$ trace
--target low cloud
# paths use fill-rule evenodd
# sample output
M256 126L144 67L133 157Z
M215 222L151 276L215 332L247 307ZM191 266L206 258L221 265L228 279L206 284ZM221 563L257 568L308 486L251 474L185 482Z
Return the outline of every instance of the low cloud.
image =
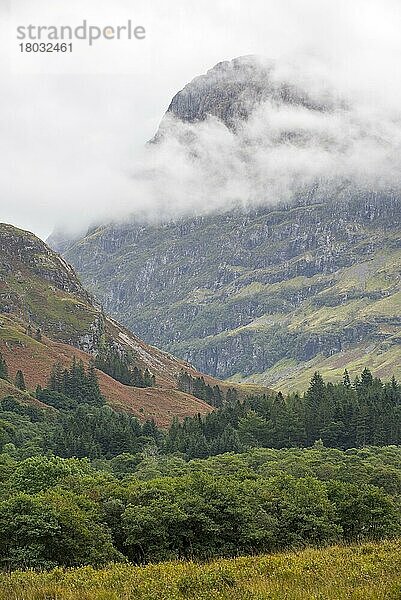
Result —
M334 91L330 94L325 81L320 84L314 79L312 89L302 89L300 94L308 97L313 107L268 100L259 105L247 120L237 120L231 128L213 116L196 123L184 122L169 114L163 119L161 139L157 143L149 145L136 171L131 174L133 192L130 202L132 218L165 219L184 215L276 204L314 189L316 194L323 198L335 193L340 188L351 193L356 190L381 190L398 189L400 185L401 153L401 116L381 106L364 104L359 97L339 98ZM323 99L328 108L321 109Z
M3 93L0 99L0 220L12 222L46 237L56 226L69 230L81 230L94 222L128 217L157 219L263 203L274 204L317 182L330 188L336 181L351 181L359 187L398 187L400 167L400 120L401 90L398 61L401 54L401 8L398 0L339 0L335 3L330 0L254 0L252 8L229 0L172 0L137 1L134 11L131 0L87 0L84 13L80 0L72 0L67 4L14 0L0 4L0 25L4 48L0 60ZM222 60L248 54L266 55L276 65L275 77L305 89L313 98L334 97L334 105L324 113L294 106L264 102L245 123L238 123L236 134L213 117L197 125L172 120L165 124L169 133L160 144L143 147L153 135L172 95L194 77ZM147 26L147 38L138 44L103 42L84 52L78 46L70 56L23 56L18 50L14 27L27 23L79 23L85 18L101 23L124 22L128 17Z

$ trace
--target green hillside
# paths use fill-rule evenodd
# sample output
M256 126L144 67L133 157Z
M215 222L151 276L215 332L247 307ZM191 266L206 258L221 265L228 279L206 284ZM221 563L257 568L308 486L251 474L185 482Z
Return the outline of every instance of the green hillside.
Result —
M30 326L30 335L34 336L42 333L82 348L95 346L99 334L101 315L99 308L95 306L91 297L83 288L73 270L65 261L31 233L6 224L0 224L0 314L11 315Z
M177 375L186 368L194 375L200 375L183 362L166 353L148 345L103 312L101 307L81 284L73 268L60 256L33 234L8 224L0 223L0 351L8 364L9 382L0 381L0 400L10 395L25 403L36 403L28 393L17 389L13 385L18 369L23 371L27 390L33 392L38 384L44 386L55 363L68 367L73 359L82 360L85 365L96 359L101 390L108 403L118 410L134 414L142 420L153 418L160 425L168 425L174 416L182 417L211 411L211 407L200 399L177 389ZM125 380L117 372L123 363L127 370ZM244 393L257 387L248 385L244 389ZM148 374L147 386L143 379L145 370ZM230 389L232 385L222 384L222 389ZM136 370L136 381L129 375ZM207 378L213 386L218 383Z
M99 227L71 245L64 255L77 269L86 284L111 313L149 342L154 343L194 364L197 368L212 375L237 381L258 382L286 391L306 387L312 373L318 369L329 379L336 380L347 366L353 376L367 365L379 377L401 376L401 254L400 201L398 196L348 191L334 200L277 209L263 209L247 213L238 212L187 219L158 226L128 224Z

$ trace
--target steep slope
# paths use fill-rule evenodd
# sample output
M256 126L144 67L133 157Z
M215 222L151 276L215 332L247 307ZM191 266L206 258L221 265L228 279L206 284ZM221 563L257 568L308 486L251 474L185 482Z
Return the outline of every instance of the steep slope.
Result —
M260 210L245 214L234 213L184 220L159 227L109 226L98 228L72 247L66 255L81 274L87 286L95 292L109 311L151 343L156 340L165 348L193 363L201 370L219 377L233 377L287 388L306 383L310 370L321 369L329 376L338 377L346 365L356 372L368 364L379 375L401 374L400 278L401 256L400 203L398 198L371 195L341 206L331 204L294 207L290 210Z
M205 74L195 78L174 96L162 121L153 141L159 141L165 134L170 135L168 120L172 117L184 122L195 123L203 121L210 117L214 117L226 125L229 129L236 130L238 125L249 118L254 110L264 102L269 101L282 105L290 106L294 105L303 107L312 111L324 111L332 109L336 102L325 93L317 97L313 97L306 91L288 81L283 80L276 75L274 63L261 57L250 55L236 58L230 61L220 62Z
M282 78L273 64L250 56L221 63L191 82L174 97L150 147L167 149L167 162L183 165L183 179L177 178L176 194L188 193L188 205L195 195L200 215L199 198L211 207L207 215L184 217L156 225L110 223L92 229L81 239L69 241L54 237L53 242L75 266L86 284L110 313L150 343L156 343L212 375L237 381L259 382L285 389L303 388L316 368L332 379L339 377L346 366L354 373L369 365L378 376L401 375L400 346L401 195L386 179L387 168L393 165L389 132L364 119L355 108L321 88L320 92ZM196 196L203 187L207 197Z
M140 388L123 385L103 372L98 371L102 391L109 403L116 408L134 413L141 418L154 418L160 425L166 425L175 415L180 417L210 411L211 407L204 402L177 389L177 376L182 368L194 376L199 375L191 366L146 344L112 319L106 316L81 285L71 266L31 233L1 223L0 228L0 348L9 367L11 382L17 369L23 369L29 390L46 382L53 365L58 361L67 366L75 355L87 365L103 340L111 341L120 352L130 352L138 369L148 368L156 378L156 387ZM11 393L29 402L36 402L27 394L22 394L9 383L1 381L0 393L2 397ZM211 384L218 383L210 379Z

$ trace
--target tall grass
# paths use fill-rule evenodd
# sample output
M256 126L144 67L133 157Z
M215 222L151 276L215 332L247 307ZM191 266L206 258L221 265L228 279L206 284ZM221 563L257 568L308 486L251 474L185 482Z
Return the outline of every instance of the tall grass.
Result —
M332 547L319 550L313 549L277 555L216 560L206 564L198 564L191 562L166 563L141 567L117 564L98 570L88 567L69 570L57 569L46 573L18 572L0 575L0 600L237 600L377 600L401 600L401 540L346 547Z

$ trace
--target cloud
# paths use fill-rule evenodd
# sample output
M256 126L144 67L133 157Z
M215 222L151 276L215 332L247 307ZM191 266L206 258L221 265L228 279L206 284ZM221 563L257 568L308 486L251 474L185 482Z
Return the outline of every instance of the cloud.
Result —
M195 124L181 121L172 116L167 116L163 123L161 141L149 146L141 168L132 175L136 190L132 197L132 214L149 218L199 214L239 207L270 205L289 200L301 191L313 189L323 198L341 188L351 190L385 190L399 188L401 161L401 119L385 110L350 101L349 105L339 101L333 103L330 109L318 110L305 106L268 100L256 108L247 121L238 120L232 130L214 116ZM320 87L317 102L322 95Z
M91 222L132 213L158 216L223 208L236 203L275 202L292 190L295 182L305 184L319 177L336 175L385 185L396 183L400 140L399 111L401 100L398 61L401 54L400 3L392 0L339 0L335 4L330 0L252 0L252 12L243 0L166 1L88 0L83 8L81 2L12 0L1 20L2 51L0 61L3 94L0 99L0 219L12 222L46 236L57 225L73 229L87 226ZM349 110L336 109L328 114L313 114L306 110L264 105L237 136L212 119L197 127L171 123L171 138L157 148L143 150L144 143L152 137L172 96L190 80L220 61L245 54L261 54L278 62L277 78L290 78L316 95L330 88L349 102ZM78 44L70 56L22 55L14 35L17 24L80 23L84 18L100 24L122 23L129 18L147 27L148 35L144 42L102 42L90 49ZM281 141L287 128L299 131L292 143ZM192 153L180 141L183 134L193 136Z

